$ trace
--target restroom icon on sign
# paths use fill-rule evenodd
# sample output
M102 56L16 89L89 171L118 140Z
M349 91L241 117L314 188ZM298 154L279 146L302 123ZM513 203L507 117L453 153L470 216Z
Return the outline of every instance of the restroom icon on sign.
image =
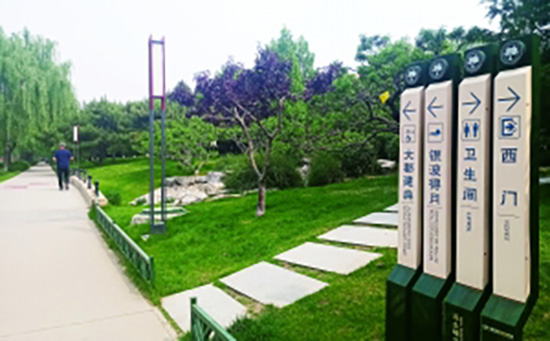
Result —
M480 120L476 119L466 119L468 120L463 120L462 125L462 140L467 141L475 141L479 140L480 136Z

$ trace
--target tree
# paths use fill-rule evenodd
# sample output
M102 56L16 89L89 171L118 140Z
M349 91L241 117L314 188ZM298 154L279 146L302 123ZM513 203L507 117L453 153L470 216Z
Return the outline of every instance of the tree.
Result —
M198 174L204 164L208 162L210 158L216 156L217 152L214 145L217 140L217 130L215 126L207 123L202 119L196 116L188 118L183 115L179 116L167 121L166 133L167 149L167 153L169 157L179 162L184 167L192 170L194 174Z
M291 79L291 92L294 94L301 94L305 87L305 83L315 75L314 64L315 55L309 51L309 46L307 41L301 36L296 40L293 39L291 32L286 28L281 29L280 37L276 40L272 40L270 44L265 48L277 53L279 57L291 63L292 66L290 75Z
M498 35L501 39L510 39L521 35L532 34L536 34L540 36L541 42L541 93L546 94L550 92L550 1L546 0L484 0L481 2L487 6L487 17L491 20L498 20L500 25L500 31ZM541 141L540 145L541 155L540 159L542 165L550 165L550 121L541 119L541 132L540 130ZM541 106L541 113L546 113L550 111L550 101L542 101Z
M194 96L189 86L182 80L178 83L174 89L168 96L168 100L175 102L181 105L181 106L185 106L189 107L194 104Z
M13 155L17 148L21 152L32 150L37 150L43 152L47 151L64 135L60 132L77 114L77 104L69 78L70 74L70 63L57 63L55 56L55 42L31 35L28 30L7 37L0 28L0 144L3 148L4 170L8 170Z
M98 101L95 100L85 105L82 111L80 134L82 152L84 156L97 159L101 164L109 155L110 157L132 155L136 153L134 147L131 142L130 130L131 124L131 118L125 110L125 105L118 103L110 102L104 98Z
M198 97L196 112L203 116L208 120L217 124L238 125L242 130L247 144L246 153L258 179L258 195L257 216L263 216L265 212L266 180L266 174L269 167L273 142L279 134L282 128L285 101L291 97L290 89L291 81L289 75L291 68L291 64L281 59L275 52L260 48L253 69L246 69L231 60L225 65L221 73L211 79L206 72L198 76L195 92ZM261 153L262 159L260 164L257 156L257 152ZM257 133L252 135L254 127Z
M550 1L546 0L482 0L482 3L486 5L487 9L487 17L491 20L498 19L499 21L501 34L509 38L527 34L535 33L541 36L542 54L543 64L550 62Z
M389 109L392 117L397 121L399 117L399 97L404 88L403 75L404 68L409 64L415 61L424 60L430 58L431 54L419 48L412 45L405 39L401 39L393 42L387 37L375 35L371 37L361 36L359 45L357 49L356 58L361 64L357 71L359 75L361 83L361 88L359 91L363 98L369 98L370 102L374 104L378 102L378 96L387 90L390 94L389 100L387 100L383 109Z

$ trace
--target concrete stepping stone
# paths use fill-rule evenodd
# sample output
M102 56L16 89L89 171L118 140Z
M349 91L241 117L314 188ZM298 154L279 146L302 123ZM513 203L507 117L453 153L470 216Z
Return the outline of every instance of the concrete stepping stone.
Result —
M227 285L234 290L243 294L263 304L271 304L280 308L293 303L302 298L318 291L328 285L328 284L309 277L266 262L260 262L222 279L221 282Z
M357 245L397 248L398 239L397 230L393 229L385 229L377 227L368 227L370 226L363 227L347 225L343 225L320 236L317 238L329 241L351 244Z
M190 310L190 299L196 296L198 305L217 322L223 327L228 327L237 319L246 315L246 307L241 304L222 290L210 284L202 286L162 298L162 306L176 322L185 333L190 330L191 319Z
M315 269L346 275L366 265L373 260L381 256L380 254L321 244L307 242L299 246L276 256L275 259Z
M390 206L384 209L385 212L392 212L397 213L399 210L399 204L396 203L396 204Z
M377 213L372 213L366 216L356 219L353 223L364 225L377 225L394 226L398 226L398 214L389 212L375 212Z

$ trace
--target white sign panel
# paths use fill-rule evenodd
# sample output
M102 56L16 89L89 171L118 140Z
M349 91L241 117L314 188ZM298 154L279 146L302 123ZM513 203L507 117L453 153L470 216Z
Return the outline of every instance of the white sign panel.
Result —
M490 170L491 114L490 110L491 96L491 74L468 78L462 81L459 87L458 116L457 198L457 282L481 290L485 289L488 279L488 237L489 226L488 226Z
M398 251L398 263L413 269L419 268L421 261L422 211L422 191L423 127L424 105L424 86L405 90L400 97L400 141L399 204Z
M432 84L426 89L425 94L424 175L424 206L423 221L424 261L423 265L425 273L444 279L451 273L451 224L452 180L451 171L453 166L452 153L452 134L453 130L452 123L452 80L439 83Z
M78 126L73 126L73 142L75 142L75 143L79 141L78 136Z
M530 145L531 123L531 66L500 72L495 79L494 100L494 148L493 153L494 175L493 210L493 285L495 294L514 300L525 302L529 296L530 284L530 242L529 237L530 219L529 215L530 199Z

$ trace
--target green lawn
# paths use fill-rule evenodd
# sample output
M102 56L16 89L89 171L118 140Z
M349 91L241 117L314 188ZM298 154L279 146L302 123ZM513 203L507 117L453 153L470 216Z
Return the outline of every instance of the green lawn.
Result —
M144 194L149 191L149 159L145 158L140 158L132 161L120 160L115 163L87 168L88 173L95 179L99 180L100 184L101 191L116 191L120 193L123 205ZM172 161L167 161L166 166L166 172L167 176L180 175L181 173L176 163ZM160 164L158 161L155 165L156 186L160 186L160 175L161 169Z
M1 182L5 181L19 174L19 172L6 172L0 171L0 182Z
M317 235L370 212L379 211L396 201L397 178L393 175L355 180L325 187L301 188L271 192L267 196L267 214L261 218L255 218L256 196L252 194L242 198L200 203L186 207L191 213L168 222L166 236L153 236L145 243L140 237L148 232L148 225L128 226L131 216L142 209L125 205L117 207L110 206L105 209L146 252L155 257L156 273L156 287L148 292L157 304L158 298L211 282L222 287L218 279L262 260L273 262L272 256L307 241L315 241ZM229 330L240 340L376 340L384 338L385 280L397 260L395 250L374 249L384 255L380 259L348 276L324 273L293 267L293 269L329 283L327 288L283 309L267 307L254 313L253 317L239 321ZM541 243L541 279L540 298L525 331L525 340L550 340L550 186L541 186ZM139 160L134 163L93 169L91 173L99 178L103 189L117 188L128 201L148 190L148 166L146 160ZM257 308L251 300L238 298L253 308Z

